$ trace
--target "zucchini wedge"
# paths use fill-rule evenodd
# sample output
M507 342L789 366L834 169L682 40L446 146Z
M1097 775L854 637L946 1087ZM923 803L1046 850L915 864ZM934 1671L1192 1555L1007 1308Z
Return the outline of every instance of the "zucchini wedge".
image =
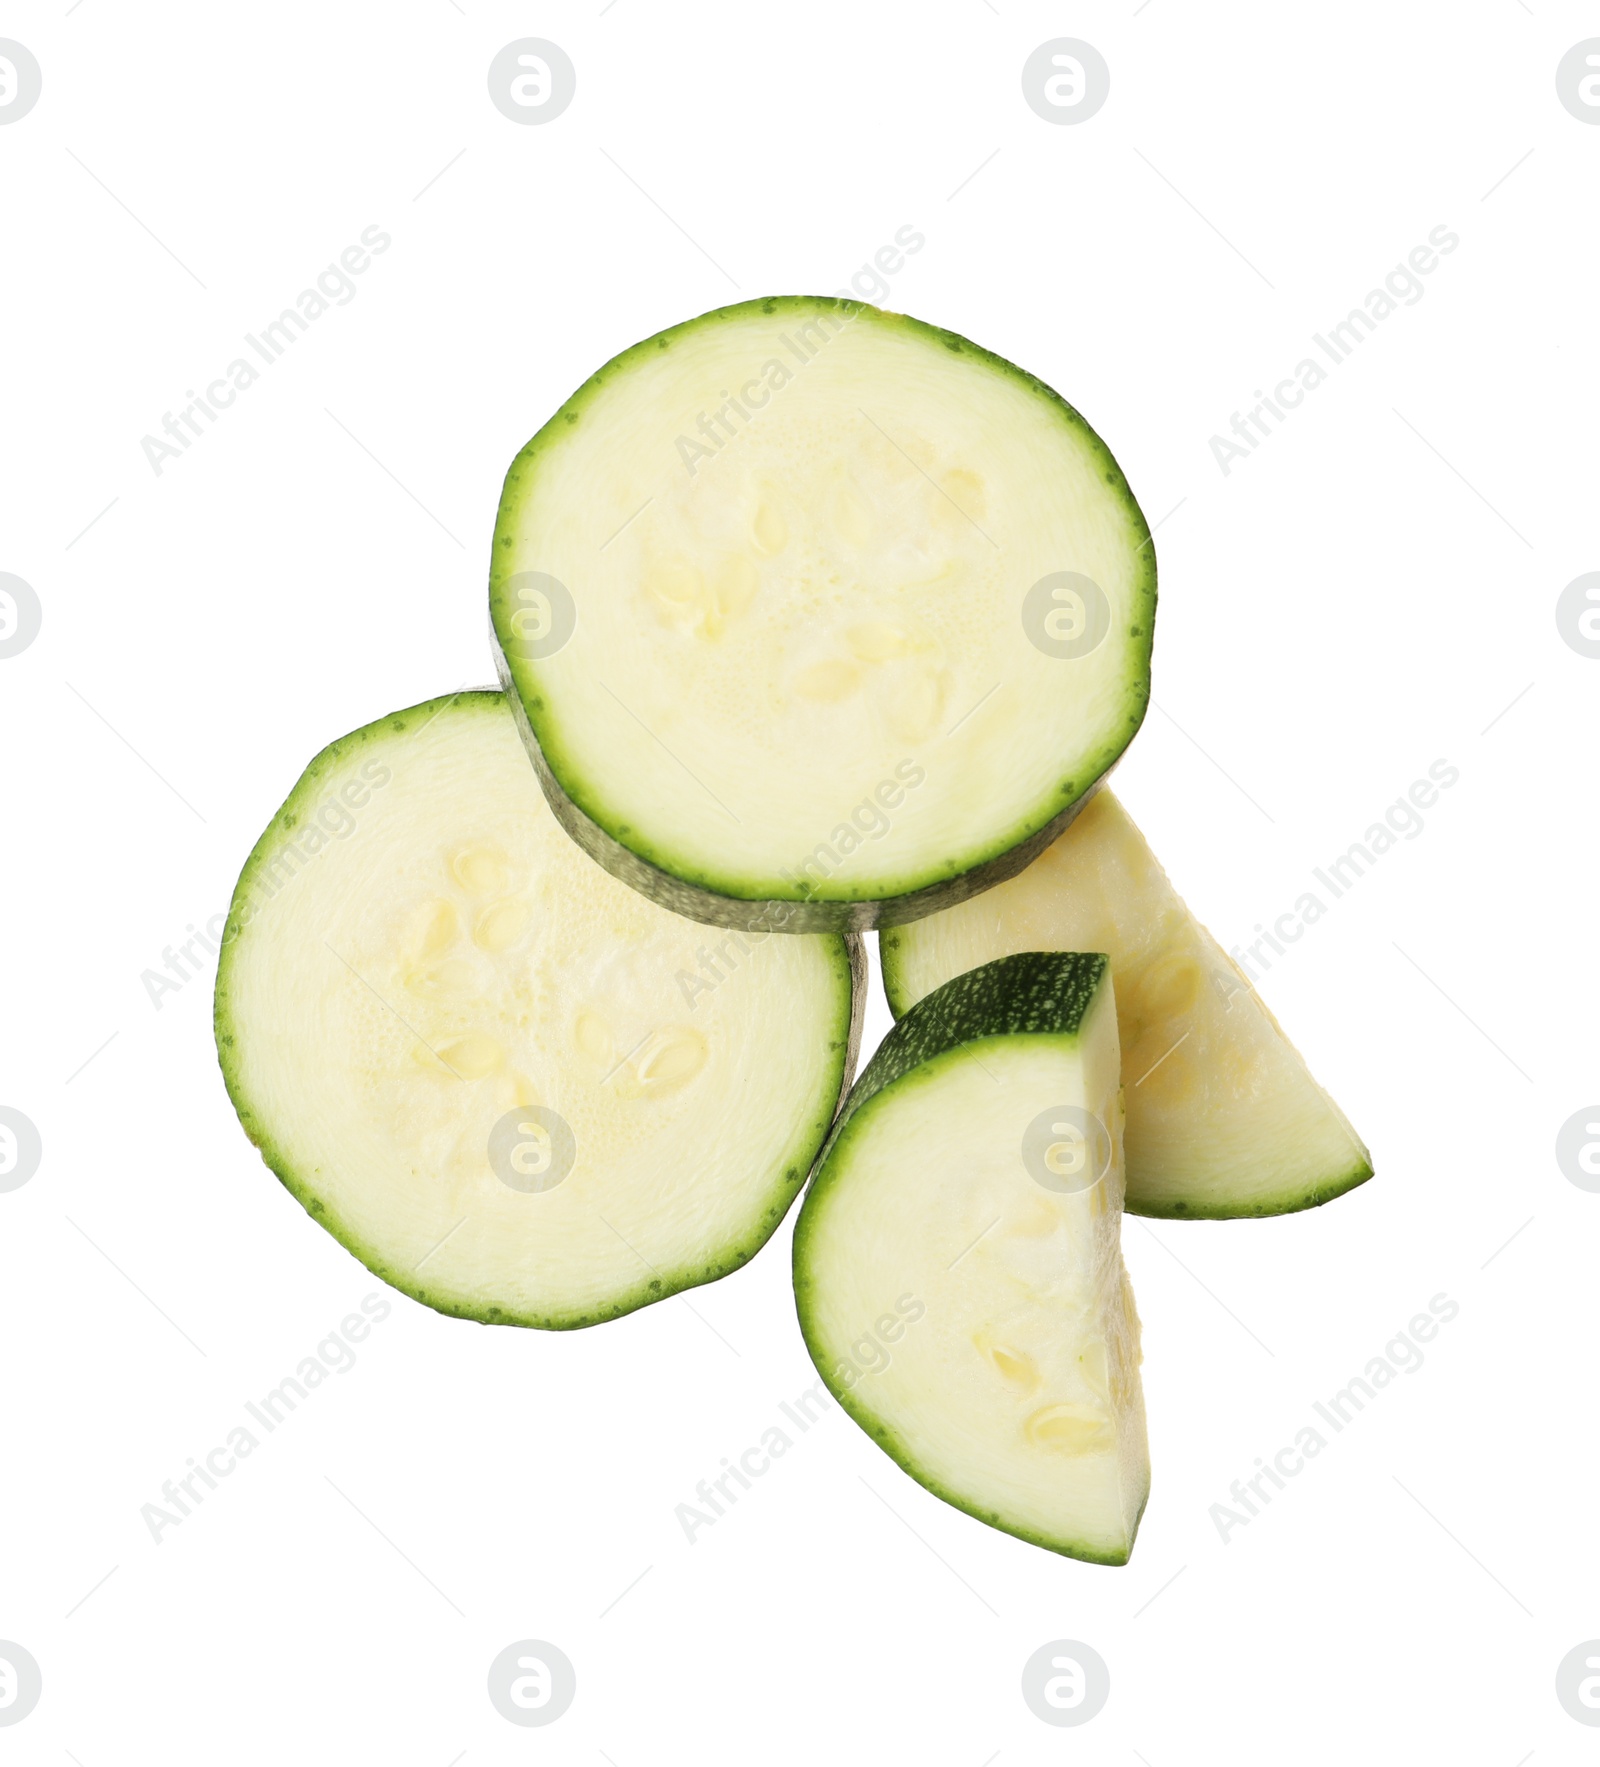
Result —
M1176 1218L1229 1218L1276 1215L1320 1205L1363 1183L1374 1173L1370 1156L1344 1114L1318 1083L1251 985L1180 899L1137 828L1111 792L1103 788L1062 837L1024 872L977 901L883 935L880 945L885 991L897 1017L950 977L1015 950L1091 948L1108 952L1114 964L1127 1119L1127 1209L1133 1214Z
M1011 956L960 976L930 994L893 1028L854 1087L796 1223L793 1254L797 1307L807 1346L830 1391L880 1447L934 1494L989 1525L1067 1556L1116 1565L1127 1561L1150 1486L1138 1320L1120 1249L1122 1164L1117 1027L1108 960L1102 955L1029 953Z

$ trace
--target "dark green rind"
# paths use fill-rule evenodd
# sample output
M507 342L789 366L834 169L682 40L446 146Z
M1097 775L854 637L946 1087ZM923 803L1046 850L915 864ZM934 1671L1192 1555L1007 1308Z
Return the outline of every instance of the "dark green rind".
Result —
M215 1038L224 1084L246 1136L290 1195L342 1246L389 1286L442 1314L478 1323L555 1330L577 1329L607 1322L688 1289L715 1281L743 1266L766 1244L803 1189L838 1108L848 1094L859 1049L866 994L866 964L859 938L841 938L835 961L843 997L839 1039L832 1045L839 1053L839 1088L833 1104L808 1127L804 1139L781 1165L782 1175L770 1204L755 1227L720 1258L701 1267L656 1275L619 1295L611 1306L580 1314L517 1314L494 1307L479 1307L431 1293L412 1273L400 1272L362 1242L355 1230L329 1211L314 1189L315 1169L309 1177L295 1170L246 1096L235 1050L240 1034L228 992L233 949L248 929L250 893L264 864L280 850L324 776L353 750L400 735L419 722L424 726L450 705L468 705L498 712L506 708L506 696L494 690L468 690L422 703L371 723L328 745L313 759L250 853L236 886L223 936L214 999Z
M1350 1192L1374 1176L1374 1169L1364 1148L1362 1159L1340 1177L1320 1182L1306 1188L1287 1190L1270 1197L1234 1202L1212 1199L1177 1202L1155 1202L1139 1199L1131 1173L1124 1204L1125 1213L1147 1218L1197 1220L1268 1219L1319 1207ZM886 1001L897 1022L908 1013L905 992L899 985L899 940L892 931L879 938L880 964Z
M833 1378L829 1355L813 1326L817 1283L809 1264L812 1233L848 1165L849 1143L860 1131L862 1115L899 1083L922 1084L973 1047L1015 1037L1077 1037L1086 1012L1109 969L1109 958L1094 953L1022 953L998 960L957 977L930 993L894 1026L855 1085L825 1149L796 1222L792 1258L797 1314L806 1348L825 1385L842 1409L903 1471L939 1499L988 1526L1043 1549L1084 1562L1116 1566L1128 1563L1150 1490L1146 1485L1129 1536L1128 1551L1111 1555L1075 1540L1046 1536L1015 1525L948 1489L920 1466L902 1438Z
M1138 1203L1130 1195L1125 1204L1125 1212L1151 1218L1178 1220L1222 1220L1274 1218L1319 1207L1359 1187L1374 1175L1374 1167L1364 1158L1356 1167L1341 1177L1317 1184L1308 1189L1282 1193L1276 1197L1257 1200L1249 1204L1175 1203Z
M662 905L690 919L744 931L849 932L906 924L954 905L1019 874L1066 830L1138 732L1147 708L1158 582L1153 537L1125 476L1105 443L1075 408L1038 377L956 333L852 300L817 296L772 296L715 309L642 341L619 354L585 382L515 457L507 473L497 514L490 577L491 639L499 677L519 714L517 724L553 811L570 836L604 868ZM1084 764L1045 802L1064 805L971 853L939 864L932 875L906 876L880 896L866 897L826 883L809 893L772 891L771 880L721 876L700 868L672 869L671 855L654 849L607 808L598 789L584 778L580 758L565 750L531 674L523 683L505 649L506 629L515 607L503 593L511 572L500 559L513 545L522 498L540 454L580 421L590 400L607 378L697 328L752 309L838 314L924 333L955 354L967 353L1043 398L1081 438L1130 520L1130 542L1141 561L1129 637L1142 641L1133 649L1125 731Z
M1025 952L998 959L959 975L928 994L890 1029L850 1092L821 1156L824 1165L852 1117L874 1096L910 1072L957 1048L969 1048L977 1040L1018 1035L1077 1036L1084 1016L1109 972L1110 959L1101 953Z

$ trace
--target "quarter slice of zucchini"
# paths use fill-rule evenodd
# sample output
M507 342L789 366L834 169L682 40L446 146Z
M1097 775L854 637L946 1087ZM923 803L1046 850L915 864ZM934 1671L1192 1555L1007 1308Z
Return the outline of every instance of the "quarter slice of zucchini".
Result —
M967 973L934 990L893 1028L855 1086L798 1218L794 1241L795 1288L802 1330L816 1366L843 1407L886 1453L936 1495L989 1525L1069 1556L1115 1565L1127 1561L1150 1485L1137 1317L1119 1246L1123 1183L1116 1016L1108 960L1101 954L1018 954Z
M1312 1207L1345 1193L1373 1175L1370 1156L1341 1110L1316 1081L1256 991L1182 902L1136 826L1109 790L1102 790L1061 838L1023 873L976 901L883 935L880 946L886 993L897 1016L954 975L1016 950L1092 948L1110 953L1115 969L1127 1118L1127 1208L1138 1215L1183 1218L1266 1216Z

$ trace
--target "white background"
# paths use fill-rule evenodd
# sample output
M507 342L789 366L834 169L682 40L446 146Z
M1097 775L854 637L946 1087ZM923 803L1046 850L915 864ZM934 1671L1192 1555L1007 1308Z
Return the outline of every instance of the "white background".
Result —
M17 3L0 20L44 68L38 108L0 134L4 424L0 567L30 581L45 609L41 638L0 668L5 840L0 1095L43 1133L38 1176L0 1201L0 1630L42 1663L44 1699L3 1744L15 1762L563 1762L875 1760L1144 1763L1594 1760L1597 1741L1556 1703L1555 1664L1600 1629L1595 1497L1598 1198L1560 1175L1555 1132L1596 1096L1594 755L1600 667L1561 642L1553 610L1563 584L1596 567L1596 182L1600 137L1556 102L1555 63L1600 15L1564 0L1301 8L961 1L803 9L670 4L137 6ZM884 303L966 333L1050 380L1101 430L1160 532L1155 704L1116 786L1194 908L1229 946L1280 912L1439 757L1461 781L1264 979L1264 995L1374 1150L1377 1179L1322 1211L1256 1224L1126 1224L1125 1247L1144 1319L1154 1490L1131 1565L1090 1568L983 1529L912 1484L835 1409L693 1546L673 1514L814 1380L791 1313L787 1226L746 1272L617 1323L561 1336L451 1322L401 1298L360 1356L158 1546L139 1514L377 1284L275 1184L238 1131L211 1052L208 974L153 1008L140 974L226 903L243 856L314 750L382 712L489 678L483 583L499 479L512 454L591 370L634 339L729 299L836 289L905 223L927 237ZM374 222L394 241L338 307L158 478L139 443ZM1207 442L1442 223L1461 245L1271 439L1224 476ZM1223 1543L1208 1512L1441 1291L1461 1315L1261 1516ZM485 1697L490 1658L523 1637L552 1639L577 1665L577 1702L548 1730L514 1730ZM1059 1637L1090 1642L1111 1666L1110 1703L1081 1730L1047 1729L1021 1701L1022 1662ZM489 58L527 34L556 40L577 65L577 100L547 127L513 125L486 98ZM1087 38L1111 65L1111 100L1082 126L1052 127L1022 102L1024 57L1058 35Z

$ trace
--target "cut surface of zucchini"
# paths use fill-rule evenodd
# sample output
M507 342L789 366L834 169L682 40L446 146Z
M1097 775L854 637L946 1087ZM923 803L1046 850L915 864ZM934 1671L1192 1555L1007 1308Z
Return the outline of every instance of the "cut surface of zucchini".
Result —
M322 1225L387 1282L443 1312L489 1322L566 1328L600 1322L737 1268L765 1243L800 1190L852 1071L859 1030L860 956L853 940L827 935L722 940L714 986L703 963L709 930L658 907L590 863L559 828L540 794L501 693L469 691L398 712L337 741L315 758L248 859L230 910L216 988L216 1039L225 1080L243 1125L271 1169Z
M674 327L622 353L585 384L515 458L506 477L495 534L489 598L500 669L551 804L573 837L610 870L677 911L723 925L837 930L908 921L1016 872L1056 834L1137 731L1148 697L1156 570L1149 529L1112 454L1082 417L1041 381L953 333L848 301L788 296L742 303Z
M1117 1033L1109 967L1103 955L1022 953L960 976L928 996L893 1029L856 1084L797 1220L793 1250L797 1307L810 1354L839 1403L888 1455L937 1496L992 1526L1063 1554L1113 1565L1127 1561L1149 1486L1138 1320L1120 1249L1122 1165Z
M953 976L1013 951L1048 949L1106 950L1113 961L1127 1117L1127 1206L1130 1213L1177 1218L1225 1218L1274 1215L1320 1205L1371 1177L1371 1158L1345 1116L1315 1079L1255 990L1180 899L1139 831L1110 791L1102 788L1065 834L1025 871L977 900L882 935L880 949L886 994L897 1016Z

